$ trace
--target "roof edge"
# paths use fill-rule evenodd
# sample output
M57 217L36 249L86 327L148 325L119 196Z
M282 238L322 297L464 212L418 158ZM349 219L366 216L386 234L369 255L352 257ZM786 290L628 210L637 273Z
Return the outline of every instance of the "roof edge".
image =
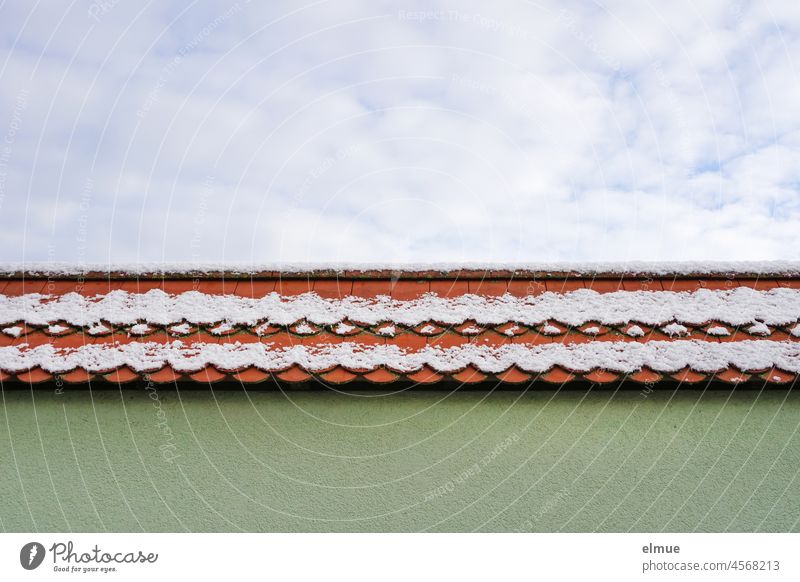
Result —
M132 278L151 279L160 278L179 279L202 278L216 279L283 278L297 279L310 278L318 279L341 278L368 279L435 279L444 278L495 279L522 278L526 279L613 278L677 277L682 278L772 278L800 277L800 261L712 261L656 262L633 261L621 262L463 263L394 264L344 263L335 264L317 263L230 264L166 263L160 264L91 264L45 263L0 264L0 278L9 279L31 278L66 279L128 279Z

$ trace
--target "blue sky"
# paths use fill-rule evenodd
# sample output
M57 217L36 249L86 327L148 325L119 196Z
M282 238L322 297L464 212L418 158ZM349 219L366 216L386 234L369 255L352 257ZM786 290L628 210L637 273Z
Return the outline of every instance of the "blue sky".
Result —
M787 1L569 2L384 2L376 1L258 2L143 2L100 0L93 2L1 2L0 9L0 257L2 261L133 262L384 262L702 260L799 259L800 251L800 3Z

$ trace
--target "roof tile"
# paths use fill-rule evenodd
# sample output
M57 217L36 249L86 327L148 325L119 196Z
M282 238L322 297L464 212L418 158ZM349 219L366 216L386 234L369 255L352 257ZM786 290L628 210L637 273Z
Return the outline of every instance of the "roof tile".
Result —
M131 367L115 357L106 368L98 367L95 355L86 363L79 358L60 376L69 383L82 383L98 377L120 383L147 377L154 382L263 382L275 374L280 381L306 382L316 378L331 384L360 381L383 383L404 380L425 384L446 381L464 383L496 381L510 384L536 380L558 384L579 380L605 384L623 378L652 385L665 379L683 382L718 381L753 385L753 374L772 384L788 383L796 380L800 352L787 351L786 346L800 346L800 335L789 331L800 328L800 299L784 292L776 295L770 289L800 289L797 278L633 278L604 278L544 277L540 280L510 278L444 278L434 270L417 279L319 277L212 279L151 279L75 280L12 279L0 281L6 323L0 331L0 374L27 382L46 382L54 376L37 365L50 366L51 356L29 360L30 369L21 369L15 358L40 350L52 350L57 360L89 348L115 353L130 343L150 351L178 349L173 345L222 348L210 361L200 359L192 374L176 373L168 364L149 374L144 363ZM563 352L556 365L539 375L526 372L509 359L502 370L496 364L505 357L484 350L568 350L590 354L610 346L621 354L653 342L695 342L693 346L736 347L738 341L780 343L784 360L753 359L770 363L771 370L743 370L722 362L716 374L687 368L663 374L644 368L623 374L596 366L586 369ZM185 323L195 315L191 311L171 320L160 312L151 322L149 312L126 319L114 314L115 325L103 320L87 325L71 311L58 312L59 297L77 289L94 305L110 290L117 289L136 295L158 288L174 295L193 290L206 295L179 301L208 301L220 295L236 294L236 309L243 309L249 300L265 297L276 291L284 296L253 303L262 306L295 300L310 306L288 326L284 316L279 325L267 317L237 319L238 310L217 316L205 314L201 325ZM702 301L684 312L679 307L651 314L634 309L646 321L657 316L658 325L629 321L628 311L617 317L601 310L593 315L591 297L575 308L588 314L574 323L574 313L548 314L528 322L516 309L556 301L558 295L585 288L601 292L624 291L605 300L615 302L627 292L665 289L716 293L742 286L764 294L764 306L785 302L784 310L765 318L749 306L756 296L744 296L740 305L755 319L741 326L741 313L727 315L707 308L708 318L701 322ZM227 358L227 350L339 350L323 361L326 369L306 368L296 363L256 365L257 359ZM383 346L416 358L411 369L351 356ZM331 318L330 310L354 296L363 302L384 305L391 309L376 319L368 309ZM45 321L26 308L14 313L15 297L45 290L55 297L40 300L40 312L55 313ZM430 290L438 296L409 304L424 315L408 315L403 304L420 298ZM470 311L476 303L495 306L479 315ZM373 301L378 295L392 294L391 303ZM448 363L447 354L454 350L463 355ZM574 372L559 364L573 360ZM437 305L424 317L425 305ZM310 291L317 297L297 297ZM664 332L669 323L672 334Z
M76 384L85 383L90 381L93 375L81 368L76 368L71 371L66 373L60 374L61 379L67 383Z
M420 298L421 296L430 291L430 282L426 280L421 281L407 280L399 280L391 287L391 297L398 300L411 300Z
M546 280L545 283L546 290L555 293L565 293L576 290L585 288L585 282L580 279L567 279L563 280Z
M500 381L513 384L517 384L530 381L532 376L528 373L521 370L515 367L512 367L505 371L496 374L496 376Z
M218 370L212 366L208 366L188 375L189 377L196 382L205 383L216 383L226 378L226 374Z
M276 280L256 280L250 279L248 280L239 280L232 294L242 297L253 298L261 298L266 296L274 291L276 286Z
M250 384L260 383L265 381L271 376L267 373L255 367L251 366L243 370L238 371L232 374L233 378L243 383Z
M516 297L522 297L539 295L547 291L545 284L542 282L524 279L513 279L508 282L508 293Z
M363 378L368 381L373 383L382 384L393 382L401 378L401 376L381 367L369 372L363 374Z
M311 375L299 366L293 365L287 369L276 374L277 377L282 380L288 382L302 382L310 379Z
M619 375L615 373L606 370L598 369L582 375L583 377L593 383L604 384L611 383L619 380Z
M478 280L468 280L468 289L469 293L485 296L502 296L508 291L508 282L504 280L495 280L482 279Z
M337 367L332 370L319 375L326 381L335 384L344 384L352 381L358 377L358 375L347 370L341 367Z
M476 369L474 366L467 366L466 368L451 375L452 378L459 382L469 384L479 383L485 381L489 376Z
M570 372L558 366L555 366L550 370L540 375L539 378L551 384L564 384L572 381L576 379L576 376Z
M429 366L423 366L420 370L407 374L407 377L414 382L422 384L430 384L441 381L444 377Z
M104 379L111 382L122 384L134 381L140 378L140 374L133 370L127 367L122 367L103 375Z
M621 290L623 286L622 279L611 279L595 278L585 282L586 288L597 292L598 293L604 293L615 292Z
M452 280L448 279L444 280L438 279L430 281L430 292L435 293L441 297L455 297L464 295L470 293L468 280Z
M170 383L178 381L181 377L181 374L177 373L171 366L167 365L159 370L152 372L147 375L148 379L155 383Z

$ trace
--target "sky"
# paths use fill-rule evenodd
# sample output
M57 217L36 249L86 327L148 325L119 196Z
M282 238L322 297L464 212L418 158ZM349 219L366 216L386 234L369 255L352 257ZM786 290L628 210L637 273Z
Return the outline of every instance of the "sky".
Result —
M800 2L781 0L416 2L353 1L187 2L114 0L76 1L0 1L0 261L93 263L468 262L743 260L800 259Z

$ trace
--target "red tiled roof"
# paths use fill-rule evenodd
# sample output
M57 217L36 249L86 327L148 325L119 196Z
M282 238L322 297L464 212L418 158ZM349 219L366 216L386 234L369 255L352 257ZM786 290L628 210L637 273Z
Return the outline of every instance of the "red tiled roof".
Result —
M579 380L603 384L625 379L648 384L666 380L693 383L714 379L729 383L792 383L800 372L800 277L790 274L750 275L746 273L666 276L603 273L602 277L533 272L374 272L294 273L288 278L275 272L233 276L215 272L192 278L170 273L137 277L121 272L102 279L99 275L9 273L0 283L0 380L85 382L96 380L127 382L147 378L155 382L215 382L227 380L251 384L273 379L285 382L319 381L334 384L362 381L379 384L401 381L429 384L448 380L459 383L499 382L518 385L537 380L558 385Z

